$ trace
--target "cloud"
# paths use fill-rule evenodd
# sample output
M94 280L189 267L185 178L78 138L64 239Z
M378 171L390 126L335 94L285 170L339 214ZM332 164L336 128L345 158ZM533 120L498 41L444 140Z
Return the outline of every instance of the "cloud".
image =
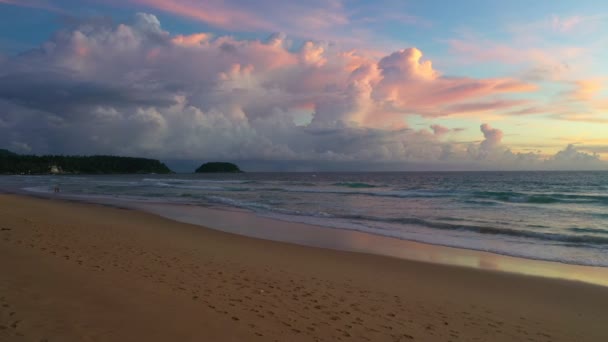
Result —
M608 145L595 145L586 144L577 147L581 150L599 154L608 154Z
M191 46L197 46L208 41L212 35L207 33L196 33L189 35L178 35L174 36L171 40L174 44L178 45Z
M482 124L480 127L481 131L484 135L484 139L479 147L483 150L489 150L494 148L500 144L502 140L503 135L502 131L498 129L492 128L487 124Z
M560 113L550 116L555 119L560 120L576 122L594 123L603 124L608 123L608 117L601 113L595 114L575 112L568 112L564 113Z
M471 79L464 77L443 77L440 72L434 69L431 61L422 59L422 52L416 48L407 48L393 53L381 59L377 64L381 79L379 79L372 95L376 99L390 104L394 109L406 112L415 112L432 116L446 115L455 112L447 106L462 105L463 101L475 100L496 94L524 92L531 92L537 89L535 85L508 78ZM467 104L471 107L475 104Z
M461 62L475 66L484 63L519 76L519 79L535 84L539 87L539 93L547 99L535 98L500 98L488 99L485 104L477 100L470 105L461 103L445 109L450 113L458 114L459 110L466 109L463 113L474 112L477 107L482 112L486 108L493 113L504 116L515 115L543 115L547 118L561 120L596 123L606 123L605 113L607 101L602 89L605 78L598 74L598 67L592 57L598 53L597 46L593 44L582 44L578 36L576 41L562 37L555 39L556 35L554 31L560 31L560 37L567 32L580 32L581 28L591 29L591 23L598 21L603 15L596 16L576 16L568 18L553 16L550 21L536 22L525 25L518 25L511 30L515 35L496 41L488 40L471 34L448 41L453 52ZM579 34L584 37L594 34Z
M502 142L502 131L482 124L483 141L462 143L442 141L441 136L446 128L438 124L434 128L417 130L408 127L408 118L413 115L427 117L450 115L455 108L513 109L512 103L502 97L512 93L534 92L534 85L511 78L475 78L444 76L419 49L411 47L374 59L355 50L344 51L334 44L310 41L295 47L284 34L275 34L265 40L239 40L229 36L210 36L206 31L185 36L168 33L154 15L139 13L130 23L114 24L104 21L83 22L57 32L38 48L6 59L0 63L0 146L15 147L35 153L57 153L142 155L160 158L283 161L298 161L316 165L327 163L392 163L396 165L431 165L443 169L465 164L468 169L543 167L541 156L512 153Z
M578 100L582 101L586 101L590 100L598 94L602 90L603 86L603 79L595 78L590 79L586 79L574 81L575 89L571 93L566 95Z
M239 6L231 6L224 2L212 1L198 2L195 4L189 1L179 0L131 0L131 2L175 14L185 17L205 22L220 28L229 29L257 29L272 30L276 29L268 21L251 14L247 11L239 9Z
M536 39L531 40L515 37L514 42L494 41L474 36L450 39L448 43L452 52L460 62L465 64L496 63L502 67L508 66L522 69L522 77L527 80L536 82L540 81L569 79L581 71L589 60L591 53L588 48L583 48L577 45L569 45L563 44L546 46L546 44L542 44ZM529 35L529 32L522 32L521 35Z
M111 3L116 6L128 8L136 7L145 10L179 17L200 22L209 27L236 33L253 32L257 34L269 34L273 32L283 32L298 40L322 39L333 43L337 42L351 48L367 49L369 55L381 50L383 54L403 44L403 40L394 38L378 31L378 24L390 25L427 27L431 25L427 20L413 16L409 13L411 9L399 1L384 2L381 7L376 4L359 1L333 0L286 1L270 0L211 0L203 1L181 0L85 0L83 1Z
M312 0L305 3L266 0L262 0L254 2L242 0L217 1L161 0L128 0L128 2L202 22L217 28L236 31L261 31L268 32L279 31L301 35L304 31L303 37L309 37L317 35L321 32L327 33L332 29L338 28L346 25L350 22L347 10L341 0L332 0L328 1ZM124 5L124 2L115 1L117 4Z
M434 135L437 136L442 136L446 134L451 131L450 129L441 125L437 124L434 124L430 126L430 127L433 132Z
M434 124L429 127L433 133L437 138L441 138L447 134L450 133L456 133L465 131L465 129L460 127L453 128L449 128L439 124Z
M446 107L445 112L450 114L463 113L470 113L491 111L495 111L517 107L525 105L531 101L525 100L519 100L499 99L497 100L492 100L479 102L469 103L462 103Z
M561 17L557 15L553 15L551 18L551 26L554 31L561 32L567 32L571 31L582 23L584 20L582 17L577 15L568 17Z
M592 35L597 34L606 18L606 14L602 13L598 13L596 14L591 14L583 15L579 14L566 16L561 16L556 14L552 15L545 21L536 25L542 28L546 28L552 31L552 33L562 36L569 35L580 37L580 35ZM534 22L530 25L533 26Z
M525 37L529 40L537 38L541 36L555 38L563 39L569 36L576 36L577 40L581 38L580 35L590 35L595 34L601 29L601 25L606 16L604 13L594 14L589 14L575 13L571 11L567 14L551 14L537 20L528 20L524 22L514 22L507 27L507 31L512 33L520 38Z
M549 117L560 120L594 123L604 123L608 122L608 118L605 111L608 98L603 94L605 77L595 77L566 82L560 84L567 88L555 95L555 99L548 105L544 106L543 111L546 113L551 113Z
M10 5L30 8L39 9L55 12L61 13L65 13L65 11L49 3L49 1L39 0L0 0L0 5L4 4L6 5Z
M480 128L484 138L478 145L470 145L467 150L469 156L474 159L483 161L502 162L505 156L511 154L510 150L502 145L503 132L499 129L493 128L488 124L483 123Z
M428 60L422 62L422 52L416 48L408 48L395 52L388 56L381 59L378 65L383 71L385 78L398 77L397 82L403 79L426 80L430 81L436 79L439 75L439 73L433 69L432 62Z
M367 23L382 22L393 22L424 27L432 26L428 20L414 16L408 13L408 8L400 2L385 3L381 6L372 3L352 2L341 0L311 0L303 2L268 0L261 0L254 2L245 0L203 1L179 0L106 0L122 6L133 4L158 11L158 10L205 23L214 27L231 30L254 31L284 31L292 35L301 34L306 31L309 36L323 32L330 35L332 30L345 29L341 38L351 35L354 28L360 33L364 31Z
M554 168L562 169L573 168L583 168L596 169L605 167L605 163L601 161L598 154L594 153L588 153L581 151L574 145L570 144L565 149L558 152L546 161L547 164Z

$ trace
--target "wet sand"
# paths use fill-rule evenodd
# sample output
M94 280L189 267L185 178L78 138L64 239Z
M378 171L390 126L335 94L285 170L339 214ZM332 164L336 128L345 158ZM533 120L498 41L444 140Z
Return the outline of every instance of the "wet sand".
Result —
M406 260L388 257L300 246L245 237L172 221L150 214L95 205L0 194L0 341L353 341L608 341L608 288L576 282Z

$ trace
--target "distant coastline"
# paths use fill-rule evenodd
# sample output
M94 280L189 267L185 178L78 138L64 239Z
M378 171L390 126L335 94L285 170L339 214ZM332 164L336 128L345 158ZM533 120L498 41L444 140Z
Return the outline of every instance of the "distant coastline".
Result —
M36 175L41 175L56 174L56 175L81 174L168 174L172 172L166 165L158 160L153 159L130 157L111 156L105 155L81 156L47 155L42 156L30 155L20 155L7 150L0 149L0 174L11 175L11 174Z

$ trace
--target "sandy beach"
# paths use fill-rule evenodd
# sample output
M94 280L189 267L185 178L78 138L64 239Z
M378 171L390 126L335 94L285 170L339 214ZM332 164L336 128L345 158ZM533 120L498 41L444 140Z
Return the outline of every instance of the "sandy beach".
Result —
M604 341L608 340L608 288L576 282L527 276L294 245L245 237L172 221L151 214L96 205L0 194L0 341Z

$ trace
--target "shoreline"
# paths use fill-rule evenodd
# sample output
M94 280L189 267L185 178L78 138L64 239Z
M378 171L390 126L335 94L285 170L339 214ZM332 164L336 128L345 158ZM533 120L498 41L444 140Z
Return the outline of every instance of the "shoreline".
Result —
M101 205L0 194L0 267L11 276L0 278L0 336L11 340L133 340L294 341L437 341L460 340L603 341L608 337L602 323L608 320L608 288L584 283L428 263L390 257L301 246L241 236L174 221L136 210L122 210Z
M311 247L389 257L397 259L468 268L505 273L581 282L608 287L608 267L579 265L507 255L484 251L440 245L401 239L358 231L293 222L260 216L245 210L229 208L204 208L196 206L173 204L158 204L148 203L135 205L130 208L143 211L178 222L193 224L202 227L253 238ZM172 207L178 209L179 213L167 213L165 209ZM242 229L246 224L249 229Z
M608 287L608 267L573 264L555 261L522 257L488 251L421 242L374 234L360 231L295 222L262 216L245 209L216 206L204 206L189 204L132 201L127 199L82 198L78 196L37 193L20 190L11 194L28 197L105 206L140 211L178 222L191 224L207 229L211 229L247 237L311 247L325 248L333 250L368 254L443 265L463 267L497 272L580 282Z

